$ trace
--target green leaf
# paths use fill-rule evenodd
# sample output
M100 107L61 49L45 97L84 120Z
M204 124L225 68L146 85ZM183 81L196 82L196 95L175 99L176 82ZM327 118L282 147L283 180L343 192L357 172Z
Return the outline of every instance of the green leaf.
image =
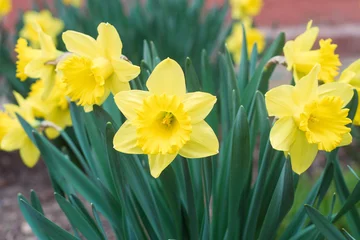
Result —
M244 189L249 182L248 180L252 170L251 166L252 154L250 150L250 143L249 126L245 109L241 106L237 114L234 124L232 136L231 163L230 161L229 189L229 195L228 218L228 233L227 238L232 239L238 236L239 227L233 223L239 221L238 212L240 208L240 202Z
M322 215L319 211L312 207L308 205L305 205L305 208L311 220L319 231L325 237L329 240L346 240L346 239L336 227L329 222L327 218Z
M246 40L244 41L242 41L241 56L240 64L238 74L238 78L240 93L244 93L243 92L247 85L249 80L248 81L249 75L249 62L247 46L246 35L246 31L244 26L242 23L242 30L243 38L241 38Z
M44 215L44 213L43 209L41 205L41 203L35 191L33 190L31 190L30 199L31 197L31 204L33 208L37 210L37 211L43 215Z
M77 228L83 235L85 237L88 239L100 240L104 239L104 238L97 228L96 228L91 224L86 219L81 212L71 205L66 199L59 195L59 194L55 193L55 198L57 201L60 207L63 211L73 226Z
M349 211L355 208L355 206L360 200L360 180L356 185L353 191L347 198L343 206L333 220L333 222L334 222L338 221L341 217ZM360 228L360 223L358 223L358 227Z
M291 166L291 161L287 160L284 166L271 200L265 219L262 225L262 228L260 234L259 239L274 239L276 235L275 229L278 229L281 222L291 208L294 200L294 195L293 174Z
M75 237L43 216L43 215L27 203L27 201L19 194L18 200L19 206L22 213L25 219L29 224L33 231L36 236L43 240L80 240Z
M186 58L185 67L185 73L186 85L188 89L189 92L199 91L203 89L202 88L198 77L195 71L194 67L190 58Z
M351 240L357 240L352 236L344 229L342 229L342 231L344 234L346 238L346 239Z

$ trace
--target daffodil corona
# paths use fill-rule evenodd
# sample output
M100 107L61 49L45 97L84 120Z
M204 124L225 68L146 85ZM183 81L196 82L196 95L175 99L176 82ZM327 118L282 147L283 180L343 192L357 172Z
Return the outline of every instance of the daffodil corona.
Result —
M319 43L320 49L315 50L311 50L315 42L319 32L319 27L312 27L312 21L310 21L307 26L306 31L297 37L293 40L286 42L284 49L284 54L286 59L288 71L293 71L294 78L296 82L297 81L304 76L307 75L316 64L320 64L321 68L318 78L322 81L326 83L334 81L334 77L337 76L339 68L341 64L339 57L335 52L337 45L331 43L332 39L323 40L322 38Z
M330 83L318 86L318 76L321 71L318 63L309 73L297 82L295 86L287 85L283 85L270 90L265 94L266 105L269 115L278 118L270 132L270 141L274 149L290 154L293 171L300 174L307 170L315 159L318 150L323 150L329 152L337 147L350 144L352 140L350 129L346 125L352 122L347 116L349 110L343 108L351 99L353 95L353 91L348 84L340 83Z
M98 27L98 36L96 40L84 34L73 31L66 31L63 35L63 39L66 47L73 55L68 57L58 65L58 69L62 75L63 80L66 85L67 90L67 94L73 101L77 101L78 104L84 107L86 111L91 111L93 105L100 105L104 102L111 92L115 94L121 91L130 90L129 81L137 77L140 72L140 67L133 65L122 57L122 43L119 35L115 28L110 23L101 23Z
M116 134L113 141L115 149L121 152L132 154L148 154L151 176L157 178L161 173L174 159L179 154L184 157L189 158L199 158L217 154L219 146L218 140L215 134L211 128L204 120L211 110L216 101L216 97L202 92L186 93L185 79L184 74L181 68L175 61L168 58L157 65L147 81L147 87L150 92L135 90L119 92L115 97L115 101L118 107L127 119Z

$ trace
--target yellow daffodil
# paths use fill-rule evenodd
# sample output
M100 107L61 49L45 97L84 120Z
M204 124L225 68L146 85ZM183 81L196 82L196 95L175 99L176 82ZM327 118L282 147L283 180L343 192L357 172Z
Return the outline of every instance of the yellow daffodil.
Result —
M37 49L34 49L28 46L28 44L27 40L23 38L19 38L16 45L15 50L17 54L16 69L16 77L20 79L21 81L25 81L28 77L29 76L25 74L25 68L27 64L28 64L34 59L40 56L41 51Z
M37 56L32 59L25 67L25 75L26 75L32 78L41 79L44 81L44 85L43 98L46 99L50 94L54 86L56 79L56 66L53 62L63 53L57 50L54 43L49 35L45 34L41 29L42 28L37 28L38 32L41 49L40 52L36 52ZM18 59L20 60L20 53Z
M12 5L11 4L11 0L0 0L0 20L10 12L11 10Z
M233 19L242 19L248 17L253 17L259 14L263 4L263 0L230 0L230 4L231 8L232 16Z
M307 76L305 76L297 82L295 86L287 85L283 85L275 88L266 93L265 98L269 116L274 116L278 118L270 132L270 141L274 149L288 153L290 155L293 171L300 174L307 170L315 159L318 150L324 150L329 152L337 147L350 144L352 140L350 132L350 128L345 126L352 121L347 117L349 109L344 109L344 107L351 99L353 95L353 91L348 84L336 82L324 84L318 87L318 76L321 71L320 67L317 63Z
M58 64L58 69L61 73L67 88L67 94L73 101L77 101L79 105L84 106L85 111L91 111L93 104L100 105L104 102L111 92L115 94L121 91L130 90L129 81L137 77L140 72L140 68L123 59L121 54L122 52L122 43L119 35L116 29L110 23L101 23L98 27L98 36L96 40L91 37L75 31L66 31L63 35L64 42L68 51L74 54Z
M231 53L236 64L239 64L241 59L241 52L243 41L243 37L242 24L240 23L236 23L233 27L231 35L227 38L226 45L230 53ZM246 33L247 49L249 56L251 53L254 45L257 44L257 49L260 54L263 50L265 46L265 38L262 32L255 28L251 27L251 22L247 21L244 21L244 25Z
M38 123L33 116L31 107L28 104L18 93L14 93L16 99L19 105L9 104L5 104L5 112L0 112L0 149L5 151L9 151L20 150L20 155L25 165L29 167L33 167L39 159L40 153L39 151L26 134L16 116L16 113L23 117L29 124L37 127Z
M69 104L66 98L65 92L65 88L64 83L61 82L59 78L57 78L53 89L47 99L45 100L41 97L44 90L44 81L40 79L31 85L31 90L27 99L32 107L34 111L34 115L39 118L43 118L44 120L49 121L53 123L59 127L63 129L67 127L72 125L71 117L70 115ZM45 131L47 136L51 139L55 138L60 134L57 130L53 128L47 128Z
M158 64L150 76L146 85L150 92L137 90L125 91L118 93L115 97L115 101L118 107L127 119L116 134L113 141L115 150L130 154L148 154L150 170L153 177L157 178L161 173L174 159L179 154L184 157L189 158L200 158L212 155L217 154L219 146L218 140L215 134L211 128L204 120L211 110L216 101L216 97L210 94L201 92L186 93L185 79L184 74L181 68L174 60L167 59Z
M316 64L320 64L321 68L318 79L326 83L334 81L334 77L338 75L339 66L341 66L341 61L340 63L339 57L335 52L337 45L330 43L333 41L330 39L324 40L322 39L319 41L320 49L315 50L311 50L315 42L319 32L319 27L312 27L312 21L310 21L307 26L307 30L293 40L286 42L284 49L284 53L289 71L293 71L295 81L297 81L302 77L308 74L311 70Z
M79 8L81 6L82 0L63 0L64 5L68 6L71 5L77 8Z
M351 64L351 65L344 70L340 76L339 81L340 82L346 83L351 85L353 88L357 90L359 97L360 95L360 59ZM353 122L354 125L360 125L360 104L359 102L357 109Z
M37 24L45 34L49 35L54 43L56 43L56 38L64 28L64 23L60 19L52 17L51 12L47 10L43 10L40 12L31 11L25 12L24 17L24 26L19 33L21 37L25 38L29 40L32 46L36 48L40 46L40 41L37 28L33 24Z

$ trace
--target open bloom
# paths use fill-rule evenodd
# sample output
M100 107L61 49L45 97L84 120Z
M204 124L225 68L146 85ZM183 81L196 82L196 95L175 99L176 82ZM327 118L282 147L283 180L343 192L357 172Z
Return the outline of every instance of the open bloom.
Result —
M243 33L242 24L240 23L236 23L233 27L231 35L227 38L226 45L228 49L232 55L234 60L236 64L239 64L241 59L241 53L243 41ZM247 48L248 54L250 55L252 51L254 45L257 44L257 49L260 54L263 50L265 46L265 38L263 34L260 30L257 29L252 27L250 21L243 21L244 25L246 34Z
M231 9L232 13L232 18L235 19L242 19L248 17L253 17L259 14L263 4L263 0L230 0Z
M119 35L115 28L110 24L106 23L101 23L98 27L98 36L96 40L89 36L73 31L66 31L63 35L63 39L67 49L74 54L58 64L58 69L61 73L67 88L67 94L73 101L77 101L78 104L85 107L85 111L91 111L93 104L100 105L104 102L111 92L115 94L121 91L130 90L129 81L137 77L140 72L140 68L123 59L121 54L122 52L122 43Z
M318 150L323 150L329 152L337 147L350 144L352 140L350 133L350 128L345 125L352 122L347 116L349 110L343 108L351 99L353 95L353 91L348 84L335 82L324 84L318 87L318 78L320 70L320 65L315 65L308 75L299 80L295 86L287 85L283 85L275 88L266 93L265 98L269 116L274 116L278 118L270 132L270 141L274 149L285 152L290 154L293 171L300 174L307 170L315 159Z
M44 90L44 81L40 79L31 85L31 90L27 99L27 100L33 109L33 112L35 116L51 122L63 129L72 125L70 113L69 104L66 98L65 92L65 88L64 83L61 82L60 78L56 78L55 86L46 100L42 99L42 94ZM46 135L51 139L55 138L60 134L57 130L53 128L47 128L45 131Z
M11 6L12 8L11 1L11 0L0 0L0 20L11 11Z
M340 76L339 80L337 81L349 84L355 89L357 90L359 97L360 95L360 59L354 62L345 69ZM360 125L360 102L359 102L355 116L353 122L354 125Z
M36 51L29 52L29 50L24 49L30 54L37 54L25 67L25 75L29 76L29 77L38 79L39 78L44 81L44 85L43 98L46 99L51 92L54 86L56 79L56 73L55 69L56 67L54 63L51 62L55 61L63 53L57 50L53 41L51 37L45 33L38 27L37 29L41 48L40 52ZM18 56L19 62L21 56L20 51Z
M216 136L212 129L204 120L211 110L216 101L216 97L210 94L201 92L186 93L185 79L181 67L174 61L169 58L159 63L150 76L146 85L150 92L136 90L126 91L118 93L115 97L116 104L127 119L116 134L113 141L115 149L121 152L132 154L148 154L151 175L156 178L174 159L179 154L184 157L189 158L200 158L216 154L218 153L219 144Z
M41 50L37 49L32 49L34 48L28 46L28 44L27 40L23 38L19 38L16 45L15 50L17 54L16 69L16 77L20 79L21 81L25 81L28 77L28 76L25 72L25 67L34 59L40 56L41 52Z
M320 64L321 68L318 78L326 83L334 81L334 77L337 76L339 68L341 64L339 57L335 52L337 45L330 43L333 41L330 39L324 40L322 39L319 41L320 49L315 50L311 50L315 42L318 35L319 29L318 27L312 27L312 21L310 21L307 26L307 30L293 40L286 42L283 50L285 56L289 71L293 71L295 81L297 81L304 76L307 75L316 64Z
M52 17L51 11L45 10L39 11L41 12L29 11L25 12L24 17L24 26L19 33L21 37L28 39L31 43L32 47L36 48L40 46L40 41L37 28L34 24L38 25L45 34L49 35L54 43L56 43L56 38L64 28L64 23L60 19Z
M26 120L29 124L33 126L37 126L38 124L37 120L34 118L31 107L28 104L18 93L14 93L16 99L19 105L9 104L5 104L5 112L0 112L0 149L5 151L9 151L20 150L20 155L25 165L29 167L33 167L39 159L40 153L36 146L32 142L28 137L17 118L15 114L18 114Z

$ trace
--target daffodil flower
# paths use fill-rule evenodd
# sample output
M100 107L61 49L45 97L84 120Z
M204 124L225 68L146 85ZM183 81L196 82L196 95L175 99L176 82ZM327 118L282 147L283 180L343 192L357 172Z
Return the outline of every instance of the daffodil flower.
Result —
M230 4L231 8L232 16L233 19L241 19L251 17L258 15L261 9L263 4L263 0L230 0Z
M270 142L274 149L288 153L290 155L293 171L300 174L307 170L315 159L318 150L323 150L329 152L333 150L337 147L350 144L352 140L350 132L350 128L345 126L352 121L347 117L349 109L344 109L344 106L352 99L353 91L351 87L347 84L335 82L324 84L318 87L318 78L320 71L320 67L317 63L307 76L305 76L297 82L295 86L287 85L283 85L270 90L265 94L266 105L269 115L278 118L270 132Z
M100 105L104 102L111 92L115 94L121 91L130 90L129 81L137 77L140 72L140 68L123 59L122 56L122 43L119 35L115 28L110 24L106 23L101 23L98 27L98 36L96 40L91 37L75 31L66 31L63 35L63 39L66 46L67 50L74 54L68 57L57 66L63 77L63 80L67 87L67 95L74 101L85 108L85 111L91 111L93 104Z
M63 54L63 52L57 50L53 41L51 37L43 32L39 26L37 28L41 48L40 53L34 51L33 54L39 54L35 58L30 61L25 67L25 74L31 78L40 79L44 80L44 85L43 98L46 99L51 92L54 86L56 79L56 65L51 63L56 60L59 56Z
M55 86L46 100L42 99L42 94L44 90L44 81L40 79L31 85L31 90L27 99L27 100L33 109L33 114L37 117L53 123L57 126L63 129L72 125L72 123L69 106L65 93L65 88L64 83L61 82L60 78L56 78ZM60 132L53 128L46 128L45 131L47 137L51 139L57 138Z
M5 104L5 112L0 112L0 149L6 151L11 151L20 150L20 155L25 165L29 167L33 167L39 159L40 153L36 146L32 142L27 135L21 125L16 116L17 113L26 120L30 124L33 126L38 126L38 121L34 118L31 107L28 104L18 93L13 93L19 105L9 104Z
M244 26L240 23L236 23L233 27L231 34L227 39L226 41L226 45L229 51L232 55L235 63L239 65L241 58L241 53L243 42L243 30L242 26ZM265 46L265 38L263 33L259 30L251 26L251 21L243 21L246 33L247 51L250 56L251 53L254 45L257 44L257 49L260 54L263 50Z
M304 76L307 75L316 64L320 64L321 68L318 78L322 81L326 83L334 81L334 77L338 75L339 66L341 66L341 61L340 63L339 57L335 52L337 45L330 43L333 41L330 39L324 40L322 39L319 41L320 49L315 50L311 50L315 42L319 32L319 27L312 27L312 21L310 21L307 26L306 31L297 37L293 40L286 42L284 49L283 49L287 64L287 68L289 71L293 71L295 81L297 81Z
M24 27L19 31L20 36L30 41L32 47L37 48L41 45L41 41L40 41L37 28L40 27L45 34L49 35L53 42L56 44L56 38L64 28L64 24L62 20L53 17L50 11L46 10L43 10L39 12L32 11L28 11L24 13ZM39 25L37 26L34 25Z
M215 134L211 128L204 120L211 110L216 101L216 97L210 94L201 92L186 93L185 79L184 74L181 68L175 61L169 58L159 63L150 76L146 85L150 92L135 90L119 92L115 97L115 102L122 113L126 116L127 120L121 127L116 134L113 141L115 150L130 154L147 154L148 156L151 174L156 179L161 173L174 159L179 154L184 157L189 158L200 158L217 154L219 146L218 140Z
M350 85L355 89L357 90L359 97L360 95L360 59L354 62L345 69L340 76L338 82L341 82L346 83ZM359 102L357 109L353 122L354 125L360 125L360 104Z
M0 20L11 11L12 3L11 5L11 0L0 0Z

